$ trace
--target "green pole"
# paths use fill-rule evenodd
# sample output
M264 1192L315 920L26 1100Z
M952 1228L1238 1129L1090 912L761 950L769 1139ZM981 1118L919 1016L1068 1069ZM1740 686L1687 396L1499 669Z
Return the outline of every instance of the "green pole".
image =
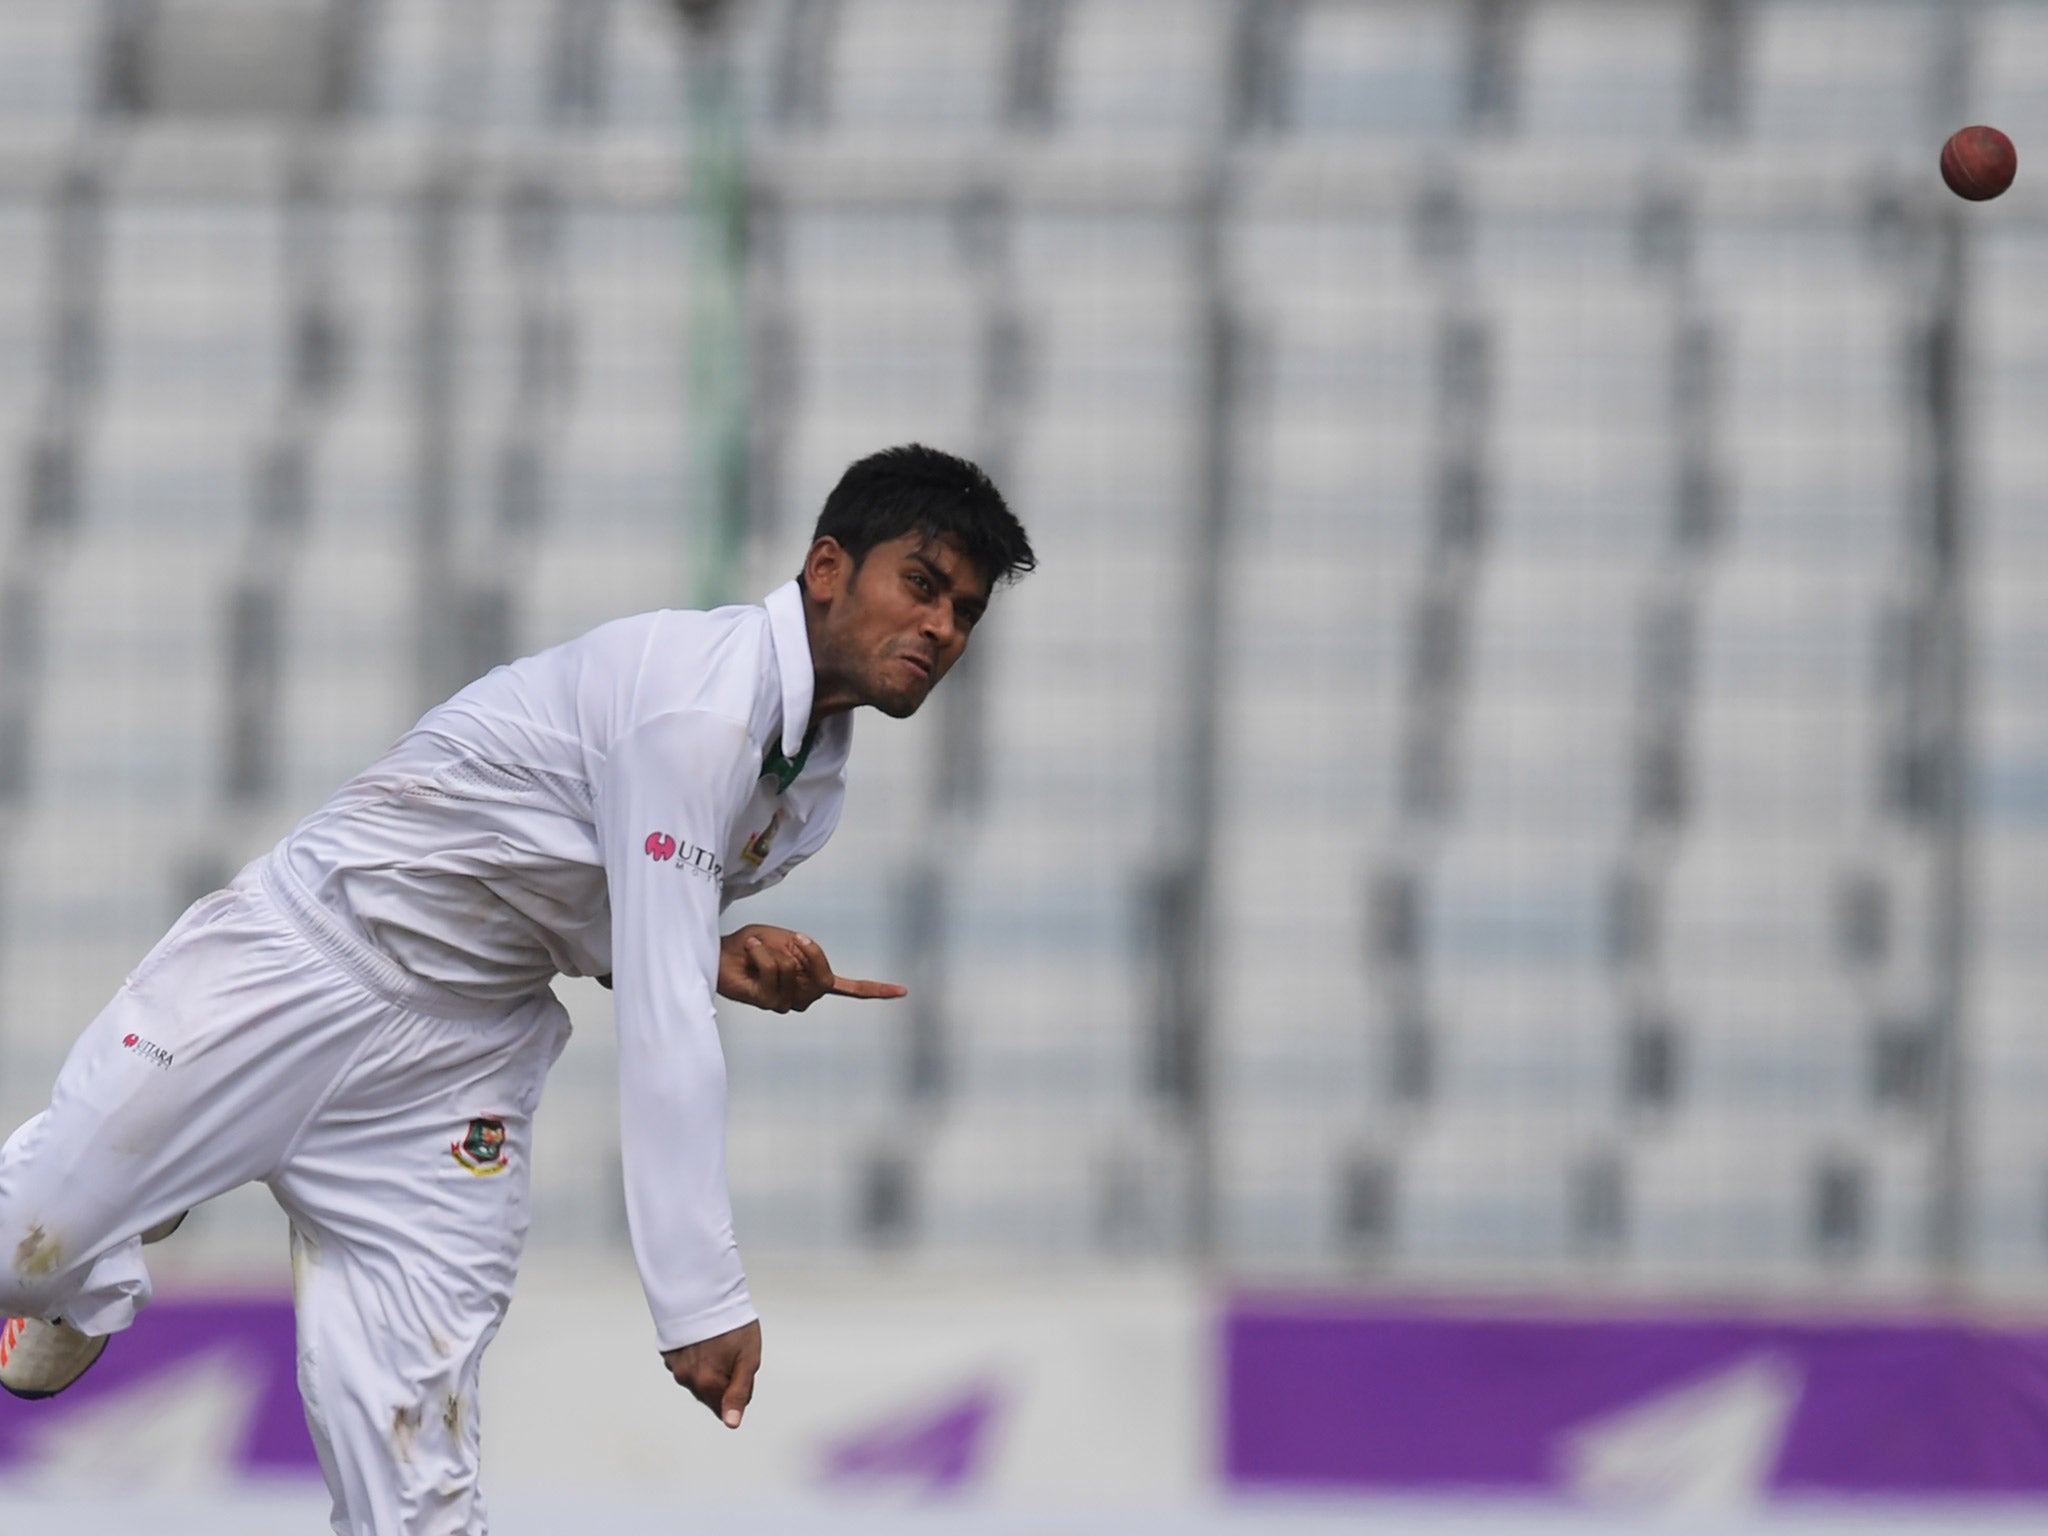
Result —
M728 5L677 0L686 24L684 83L688 141L686 216L690 223L686 360L690 501L686 536L693 558L691 598L709 608L744 597L747 503L749 370L745 300L747 197L741 107L731 57Z

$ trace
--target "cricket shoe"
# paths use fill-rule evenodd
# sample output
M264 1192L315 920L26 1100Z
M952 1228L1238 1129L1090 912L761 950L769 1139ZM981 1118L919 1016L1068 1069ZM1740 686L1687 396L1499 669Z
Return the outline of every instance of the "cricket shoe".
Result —
M19 1398L37 1400L54 1396L70 1387L96 1362L107 1346L108 1337L91 1337L60 1319L8 1318L0 1329L0 1387ZM143 1244L159 1243L176 1232L190 1214L187 1210L148 1229L139 1236Z
M107 1337L90 1337L64 1321L11 1317L0 1330L0 1388L21 1399L38 1400L55 1396L74 1384L98 1359L108 1345Z

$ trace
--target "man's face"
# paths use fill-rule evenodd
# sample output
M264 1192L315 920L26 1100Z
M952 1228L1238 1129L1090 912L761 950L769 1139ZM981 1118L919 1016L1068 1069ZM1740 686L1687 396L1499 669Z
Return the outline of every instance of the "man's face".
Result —
M927 541L915 533L872 547L857 569L834 541L820 540L806 565L807 587L824 604L815 644L821 693L837 689L898 719L911 715L964 651L972 628L987 607L988 584L951 538Z

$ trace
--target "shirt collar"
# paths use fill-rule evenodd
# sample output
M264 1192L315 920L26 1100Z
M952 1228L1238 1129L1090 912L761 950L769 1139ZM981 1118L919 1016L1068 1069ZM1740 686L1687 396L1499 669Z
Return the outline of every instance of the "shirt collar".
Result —
M762 604L767 611L781 685L782 711L781 751L792 760L800 753L814 702L815 682L801 588L794 578L767 595Z

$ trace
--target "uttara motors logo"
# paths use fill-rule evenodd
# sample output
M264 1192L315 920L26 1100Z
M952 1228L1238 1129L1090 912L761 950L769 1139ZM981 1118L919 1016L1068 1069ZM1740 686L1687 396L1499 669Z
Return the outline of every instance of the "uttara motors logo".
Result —
M677 839L665 832L655 831L648 835L643 846L647 856L659 863L674 863L675 867L707 876L716 884L722 885L724 871L721 861L711 851Z
M128 1033L122 1041L123 1048L161 1070L169 1070L174 1062L173 1053L152 1041L133 1033Z

